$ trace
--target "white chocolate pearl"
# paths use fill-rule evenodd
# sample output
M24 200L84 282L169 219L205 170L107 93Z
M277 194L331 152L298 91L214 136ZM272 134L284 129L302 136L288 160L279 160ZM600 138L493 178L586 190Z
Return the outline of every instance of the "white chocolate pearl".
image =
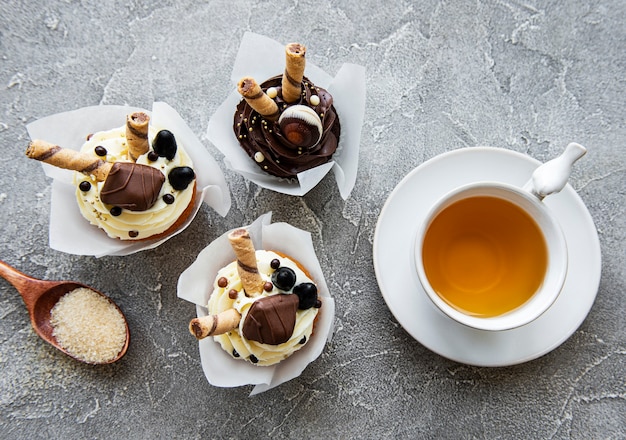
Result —
M259 163L263 162L265 159L264 155L260 152L256 152L254 156L255 161Z
M310 104L314 106L316 106L320 103L320 99L318 95L312 95L310 98Z
M271 87L267 89L266 93L269 97L273 99L274 98L277 96L277 90L275 87Z

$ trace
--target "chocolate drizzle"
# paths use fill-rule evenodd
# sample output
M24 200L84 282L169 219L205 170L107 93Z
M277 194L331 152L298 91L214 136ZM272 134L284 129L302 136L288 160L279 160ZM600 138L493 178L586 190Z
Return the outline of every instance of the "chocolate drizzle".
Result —
M252 267L245 264L240 260L237 260L237 263L239 267L245 271L250 273L257 274L258 272L258 268L256 267Z
M317 87L304 77L302 83L302 93L300 99L288 105L282 98L282 74L269 79L261 84L263 92L272 86L277 90L278 94L274 100L281 111L291 105L301 104L311 107L322 118L323 134L319 142L311 148L298 150L293 147L281 133L277 121L273 122L263 118L242 99L238 105L234 117L234 130L240 145L252 159L258 151L263 154L264 160L257 163L263 170L278 177L293 178L299 173L330 161L337 148L340 134L340 123L333 104L333 98L325 89ZM310 104L310 97L317 94L321 102L315 106Z
M265 344L276 345L286 342L291 338L295 327L296 315L299 302L298 296L293 294L278 294L259 299L253 303L247 315L243 325L242 332L245 338Z
M122 162L116 162L113 165L102 188L100 196L103 203L112 205L127 209L131 211L144 211L150 208L158 200L160 191L162 186L165 181L165 177L162 172L157 169L144 165Z

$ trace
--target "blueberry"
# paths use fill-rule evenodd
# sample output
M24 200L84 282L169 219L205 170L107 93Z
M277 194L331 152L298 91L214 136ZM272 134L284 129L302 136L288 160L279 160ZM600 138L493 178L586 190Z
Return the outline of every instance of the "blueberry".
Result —
M96 155L102 157L107 155L107 151L105 147L101 146L96 146L94 150Z
M312 283L306 282L308 283L302 283L294 287L293 292L298 296L299 300L299 309L303 310L308 309L315 306L317 299L317 287Z
M158 132L153 141L153 147L154 151L159 155L157 156L168 158L166 159L171 160L175 157L177 150L177 144L174 135L170 131L166 130L162 130Z
M294 271L290 268L286 267L279 267L276 271L272 273L271 279L274 285L279 289L286 291L290 290L295 284L296 280L296 275Z
M90 182L86 181L81 181L79 185L80 190L84 192L86 192L90 190L91 189L91 185Z
M195 179L195 174L192 168L184 166L186 167L178 167L174 168L170 171L168 175L168 179L173 188L177 190L182 190L186 189L189 184Z
M147 158L152 162L154 162L158 160L159 156L155 151L150 151L148 154Z

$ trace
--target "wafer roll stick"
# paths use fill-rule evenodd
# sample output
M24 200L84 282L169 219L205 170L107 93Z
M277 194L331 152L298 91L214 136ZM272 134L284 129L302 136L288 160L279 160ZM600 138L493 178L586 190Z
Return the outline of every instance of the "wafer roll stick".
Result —
M248 296L254 297L263 292L264 281L258 271L256 258L256 254L254 246L247 230L245 229L237 229L230 233L228 237L231 245L236 255L238 272L245 292Z
M232 308L224 311L216 315L210 315L192 319L189 325L190 332L198 339L202 339L209 336L221 335L237 328L241 319L240 313L236 309Z
M249 105L262 116L269 120L274 121L278 119L279 115L279 109L276 103L263 91L254 78L250 77L243 77L238 84L238 91L244 98Z
M306 61L305 59L306 47L298 43L291 43L285 46L286 60L286 66L282 80L282 96L285 102L289 103L293 103L299 100L302 90L301 84L303 79L305 69Z
M134 112L134 113L127 115L126 128L126 138L128 147L129 159L136 161L139 156L148 152L149 148L148 137L148 133L150 117L146 114L142 112Z
M113 164L100 159L94 158L90 155L69 149L63 148L57 145L40 140L33 140L29 145L26 151L26 156L32 159L44 162L63 169L78 171L88 175L93 175L99 181L105 181L113 165Z

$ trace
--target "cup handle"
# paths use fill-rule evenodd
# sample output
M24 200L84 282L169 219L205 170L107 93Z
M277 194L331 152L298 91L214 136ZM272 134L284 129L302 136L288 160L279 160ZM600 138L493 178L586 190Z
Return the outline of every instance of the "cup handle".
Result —
M573 164L587 152L586 148L577 143L570 143L561 155L539 166L533 173L529 181L523 187L524 190L529 192L541 200L547 196L561 191L566 184L570 176Z

